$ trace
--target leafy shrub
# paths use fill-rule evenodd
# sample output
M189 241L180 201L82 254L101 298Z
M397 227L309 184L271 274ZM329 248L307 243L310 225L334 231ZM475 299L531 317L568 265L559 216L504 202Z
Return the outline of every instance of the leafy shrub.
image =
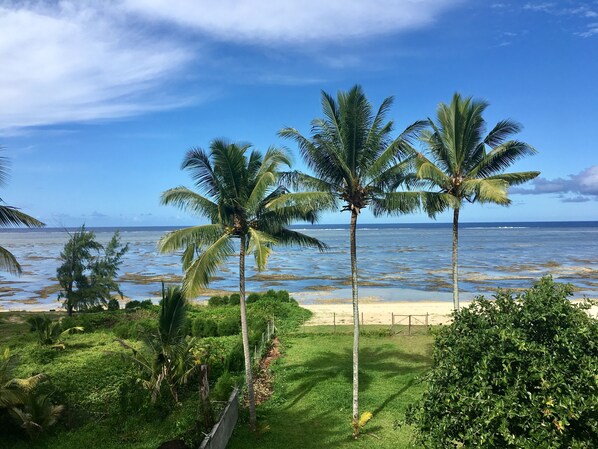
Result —
M244 357L242 341L239 339L236 344L231 350L227 356L225 364L227 371L234 372L240 372L244 370Z
M211 394L213 399L217 401L227 401L230 395L237 384L237 378L233 376L230 372L226 371L219 377L213 389Z
M108 312L105 311L97 313L79 313L69 317L63 317L62 324L63 328L81 327L85 328L85 332L92 332L101 329L111 328L113 326L118 322L118 318L115 312Z
M152 300L148 299L143 301L133 300L130 301L125 304L125 310L134 310L139 308L142 309L153 309L153 305Z
M192 325L192 335L199 338L218 336L218 324L213 320L208 318L198 317L193 320Z
M107 306L107 310L112 311L119 310L120 308L120 303L115 299L113 298L109 300Z
M240 305L240 295L235 293L236 294L231 294L228 299L228 305L236 306Z
M261 295L257 293L253 293L249 294L246 300L247 305L248 304L253 303L257 301L261 298Z
M588 449L598 447L598 321L585 312L589 305L572 305L567 298L572 292L571 286L555 284L551 278L544 278L531 289L517 296L500 290L493 301L479 297L468 307L455 314L454 323L439 332L435 341L433 369L427 374L427 390L419 404L408 413L408 421L416 425L420 442L431 448L473 447L486 448L567 448Z
M227 305L229 300L228 296L213 296L209 298L208 302L208 306L215 307L226 305Z
M218 336L226 336L239 334L241 330L240 317L226 317L219 322L217 326Z

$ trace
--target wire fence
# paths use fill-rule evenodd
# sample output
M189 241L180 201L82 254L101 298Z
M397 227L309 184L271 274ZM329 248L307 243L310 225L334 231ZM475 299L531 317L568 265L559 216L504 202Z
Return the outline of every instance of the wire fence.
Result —
M257 344L254 345L253 351L251 355L252 361L252 366L257 366L260 362L266 351L269 349L272 339L276 332L274 318L273 318L267 322L266 330L261 334L261 337Z
M387 330L392 334L403 334L407 335L424 334L428 332L430 326L438 324L445 324L451 321L450 315L429 314L431 313L419 314L398 314L390 311L386 314L362 312L359 315L359 322L360 326L367 326L367 330L383 329ZM327 313L317 312L315 316L303 323L301 327L302 331L307 332L321 330L336 332L348 332L353 326L353 315L349 312L341 313L333 312Z

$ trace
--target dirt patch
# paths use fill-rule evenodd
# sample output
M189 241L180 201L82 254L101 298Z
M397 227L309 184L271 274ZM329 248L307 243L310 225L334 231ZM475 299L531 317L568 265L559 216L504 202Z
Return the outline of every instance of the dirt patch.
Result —
M272 342L271 348L264 358L263 357L259 364L258 372L254 380L254 389L256 404L260 404L268 400L273 395L273 376L270 367L273 361L281 357L280 349L280 342L277 336Z

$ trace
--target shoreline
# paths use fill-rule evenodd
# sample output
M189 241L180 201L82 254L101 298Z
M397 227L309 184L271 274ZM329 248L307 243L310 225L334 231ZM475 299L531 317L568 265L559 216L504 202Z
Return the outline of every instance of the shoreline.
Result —
M364 298L359 305L361 325L391 325L394 316L394 325L408 325L408 315L412 315L412 325L424 325L427 321L428 325L450 324L452 320L453 302L428 300L420 301L374 301ZM313 316L303 324L307 326L332 325L352 325L353 321L352 305L350 301L315 303L306 304L299 302L300 306L312 312ZM26 308L12 309L0 308L0 313L36 313L52 312L56 313L67 312L61 308L49 309L47 304L33 304ZM598 304L587 311L592 316L598 318ZM472 301L461 301L461 307L468 307ZM571 299L571 303L581 303L583 299ZM206 305L207 301L195 301L196 305Z

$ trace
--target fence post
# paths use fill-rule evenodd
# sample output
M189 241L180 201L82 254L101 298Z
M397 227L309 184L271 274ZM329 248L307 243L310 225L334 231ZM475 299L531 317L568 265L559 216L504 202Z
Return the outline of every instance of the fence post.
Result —
M365 313L361 312L361 325L364 325L364 314Z
M335 312L333 312L333 319L334 333L336 333L336 325Z
M426 313L426 317L425 322L427 328L429 325L429 313Z
M391 333L394 333L394 323L395 325L394 318L394 314L395 313L391 312Z
M412 322L411 317L413 316L409 315L408 318L409 316L408 325L408 335L411 336L411 326Z

